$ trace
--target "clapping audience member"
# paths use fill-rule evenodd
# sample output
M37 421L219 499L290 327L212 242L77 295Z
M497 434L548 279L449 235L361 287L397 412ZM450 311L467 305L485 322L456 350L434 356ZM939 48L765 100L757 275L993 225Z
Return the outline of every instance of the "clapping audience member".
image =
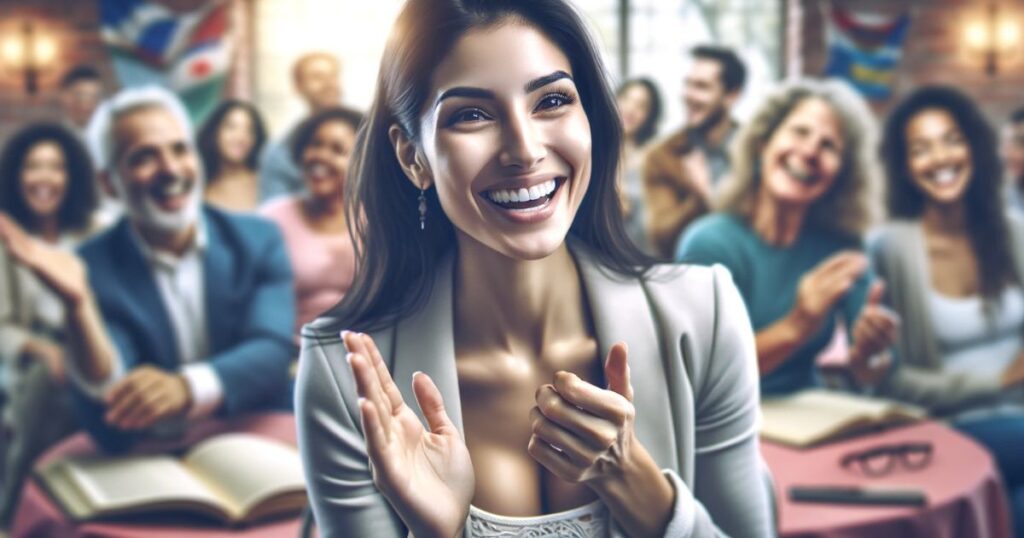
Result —
M652 80L645 78L629 79L620 86L616 93L618 109L623 128L623 172L621 176L620 190L623 200L624 223L631 238L641 248L648 249L645 227L646 220L642 171L642 164L649 144L655 139L662 112L662 102L660 93Z
M850 381L856 384L875 384L887 369L886 352L895 337L897 319L880 304L884 284L872 281L861 239L870 222L874 170L872 162L874 124L864 100L839 81L805 81L785 86L771 94L739 134L733 153L733 173L723 188L720 213L709 215L694 223L681 240L677 254L678 260L702 264L722 264L730 270L744 298L755 330L762 392L767 395L791 392L817 384L815 358L829 344L840 313L852 338L849 353Z
M257 207L259 200L259 189L257 169L262 149L266 139L264 123L258 111L252 104L234 99L229 99L217 106L197 133L197 144L206 177L205 201L220 208L237 211L252 211Z
M296 339L302 325L311 321L339 301L351 285L355 269L355 256L344 206L344 191L357 132L363 115L355 110L340 107L326 109L313 115L297 128L294 136L293 157L299 163L306 181L306 194L282 197L271 201L261 208L260 213L275 222L281 230L287 247L294 275L297 313L295 331Z
M287 405L289 363L294 354L291 332L295 318L291 271L284 244L275 226L258 217L228 214L201 204L203 178L187 115L176 97L157 86L126 89L111 99L97 117L96 146L104 158L100 172L125 205L127 215L112 228L84 244L79 251L83 263L73 255L33 240L7 220L0 229L0 234L15 258L35 272L61 299L67 312L68 370L76 388L76 407L83 425L106 450L124 450L145 434L178 434L187 426L187 420L216 415L229 417L254 409Z
M687 120L681 128L653 147L647 154L643 167L643 177L646 201L648 237L656 254L666 259L671 258L678 240L690 223L708 211L713 197L730 169L728 148L739 124L732 118L732 108L740 97L746 77L746 68L735 52L725 47L705 45L696 47L691 51L692 61L684 80L683 99Z
M893 111L887 120L882 151L889 181L888 209L893 221L881 227L871 243L872 260L879 275L893 284L888 292L889 304L903 318L896 345L900 357L899 368L882 386L883 392L926 407L934 414L950 418L954 426L980 441L993 453L1011 495L1018 529L1024 524L1024 402L1024 223L1019 216L1006 217L1001 199L1002 176L995 135L972 100L952 87L926 86L910 94Z
M69 391L65 388L64 309L62 301L38 281L30 271L14 263L4 248L0 247L0 390L7 393L8 404L0 415L10 438L4 439L6 456L0 476L0 529L8 524L22 483L37 455L77 427L71 408ZM13 134L0 157L0 210L37 240L61 249L72 250L95 228L93 215L97 205L91 161L85 148L74 133L59 124L33 124Z
M295 88L308 108L308 117L325 108L339 106L341 102L342 90L340 83L341 63L337 57L325 52L313 52L301 56L293 66L292 76ZM294 128L288 130L282 138L269 143L261 159L260 168L260 196L263 201L282 195L301 193L305 186L303 176L298 163L293 160L291 153L294 132Z

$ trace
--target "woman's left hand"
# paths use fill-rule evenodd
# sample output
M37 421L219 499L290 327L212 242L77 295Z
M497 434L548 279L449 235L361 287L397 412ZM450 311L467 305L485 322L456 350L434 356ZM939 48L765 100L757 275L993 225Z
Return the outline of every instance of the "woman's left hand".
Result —
M869 291L867 301L853 328L853 341L850 352L850 368L861 384L875 384L885 373L891 365L887 351L895 342L899 321L897 315L881 304L885 289L883 282L876 281ZM877 356L883 356L882 362L873 359Z
M532 433L528 446L529 454L552 473L565 481L586 484L602 498L617 521L632 535L652 535L662 531L670 518L675 493L672 486L635 435L635 409L632 402L633 392L630 382L626 346L617 342L610 351L604 367L608 388L602 389L583 380L574 374L562 371L555 375L554 383L542 386L536 393L537 406L531 410Z

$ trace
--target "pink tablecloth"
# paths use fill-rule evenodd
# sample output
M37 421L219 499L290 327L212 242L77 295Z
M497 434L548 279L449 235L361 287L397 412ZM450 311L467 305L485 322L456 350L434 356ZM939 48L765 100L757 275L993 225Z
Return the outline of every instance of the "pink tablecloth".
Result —
M939 423L924 422L893 430L803 450L767 442L762 442L762 453L774 476L779 512L780 536L788 538L803 537L838 538L844 537L1006 538L1011 536L1008 507L1002 484L989 454L975 442ZM861 506L797 503L788 500L788 490L792 485L881 486L918 488L927 493L928 503L924 508ZM934 450L930 464L922 470L914 471L898 466L886 477L872 478L840 466L843 455L884 444L926 440L932 443Z
M89 522L75 525L33 479L26 482L10 533L12 538L275 538L298 536L301 523L299 518L275 521L242 528L227 528L206 524L191 523L187 526L168 524L149 524L118 522ZM295 422L292 415L285 413L245 416L230 422L212 421L198 425L191 430L183 445L190 445L212 435L229 432L246 432L284 441L294 446L296 442ZM77 434L62 442L47 452L40 460L41 464L62 456L96 453L95 444L84 434Z

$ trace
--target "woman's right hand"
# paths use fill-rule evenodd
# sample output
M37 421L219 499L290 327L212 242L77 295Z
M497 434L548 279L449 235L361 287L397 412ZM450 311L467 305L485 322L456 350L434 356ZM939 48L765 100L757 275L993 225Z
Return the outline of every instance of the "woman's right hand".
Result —
M418 372L413 378L413 387L417 402L427 421L430 430L425 429L415 412L404 402L372 338L364 334L344 332L342 336L349 353L348 360L356 380L361 418L375 484L396 510L413 536L450 538L461 535L475 488L474 472L468 449L460 433L447 415L441 393L427 375Z
M0 213L0 240L14 259L32 271L42 282L68 305L75 306L83 302L90 292L85 264L73 253L48 245L26 233L22 228L5 214Z
M798 327L801 334L809 336L820 327L837 301L849 290L857 279L867 269L867 259L862 253L855 251L843 251L833 255L820 263L816 267L801 278L798 287L796 300L789 317Z

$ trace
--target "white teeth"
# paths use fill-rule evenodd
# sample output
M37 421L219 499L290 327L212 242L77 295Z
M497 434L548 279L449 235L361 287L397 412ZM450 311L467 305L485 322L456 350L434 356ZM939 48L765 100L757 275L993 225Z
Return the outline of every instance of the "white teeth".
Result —
M321 164L316 164L310 167L310 174L316 178L323 177L328 175L328 170L326 166Z
M811 170L797 159L789 159L782 163L787 173L799 181L807 183L812 181L815 177Z
M948 185L953 183L957 178L957 170L953 167L947 167L937 171L933 174L935 181L941 185Z
M548 196L557 188L557 181L553 179L543 183L526 188L495 190L487 192L488 199L500 204L517 203L532 201Z

